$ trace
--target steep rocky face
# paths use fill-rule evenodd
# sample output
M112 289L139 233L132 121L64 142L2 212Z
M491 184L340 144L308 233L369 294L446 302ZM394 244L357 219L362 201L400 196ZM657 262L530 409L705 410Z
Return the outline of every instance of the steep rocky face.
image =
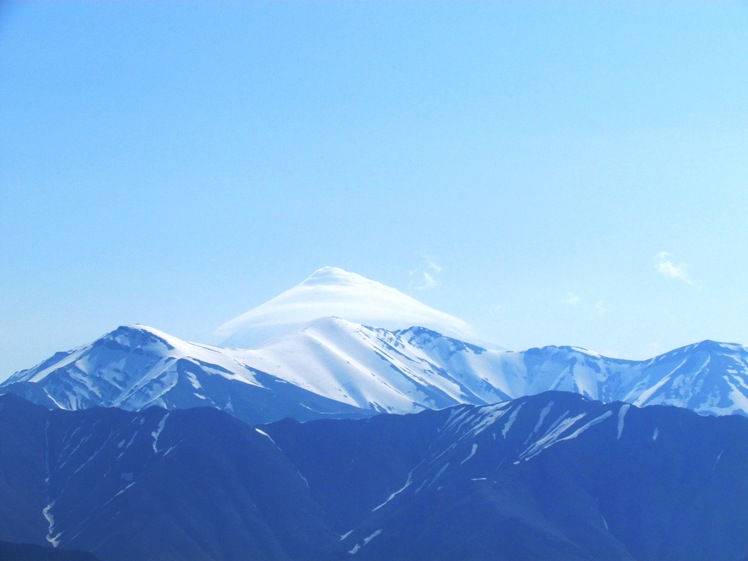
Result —
M748 477L741 472L748 466L748 420L741 417L706 418L682 409L667 407L638 408L623 403L601 404L568 393L550 392L500 405L481 407L464 406L395 419L386 415L363 422L295 424L288 422L265 427L282 449L298 465L335 528L344 535L343 545L357 559L473 559L477 560L556 559L699 559L741 560L748 554L748 537L740 530L748 521L748 510L741 501L748 497ZM376 489L369 496L360 489Z
M313 559L336 538L318 514L319 508L310 498L306 483L268 437L223 413L208 408L169 412L154 407L138 414L116 409L93 409L75 412L47 411L7 394L0 399L0 419L2 484L8 484L2 495L13 499L0 506L0 540L87 550L105 560L124 561L139 559L185 560L200 559Z
M158 559L166 561L307 559L318 561L356 558L413 561L424 559L514 560L518 559L695 560L738 561L748 556L748 537L742 530L748 522L748 419L736 416L704 417L680 408L595 402L567 392L548 392L496 405L466 405L411 415L383 415L361 420L283 421L255 429L210 408L173 411L151 408L141 412L97 408L72 412L41 409L13 395L0 396L0 493L0 540L90 551L104 561Z

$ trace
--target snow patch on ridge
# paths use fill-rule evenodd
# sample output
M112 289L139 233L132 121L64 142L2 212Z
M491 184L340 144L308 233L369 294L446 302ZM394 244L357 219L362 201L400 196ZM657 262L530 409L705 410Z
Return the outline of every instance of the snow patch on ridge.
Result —
M473 443L471 451L467 457L460 462L461 466L463 464L472 458L475 454L478 448L478 444Z
M411 483L412 473L413 475L413 470L411 470L408 475L405 483L402 487L391 494L384 502L372 509L372 512L377 511L388 503L392 500L399 494L409 487Z
M45 539L51 544L53 548L57 548L59 545L62 532L55 533L55 519L52 513L52 509L55 503L53 500L43 508L42 513L48 524L48 531Z
M255 427L255 431L268 439L277 447L277 445L271 436L266 432L260 429Z
M505 438L516 420L519 412L524 404L519 404L512 412L507 422L502 430L502 437Z
M154 453L158 453L158 441L159 437L165 426L168 416L169 418L169 414L167 411L161 419L157 427L151 434L153 439L152 446Z
M618 415L617 435L617 439L620 439L623 431L624 425L624 419L630 407L630 404L623 404L619 410Z
M528 460L540 453L544 449L550 446L558 440L560 436L573 426L576 422L585 417L584 413L568 418L569 410L559 417L555 423L550 427L542 437L538 439L527 449L519 456L519 460Z
M612 411L609 410L604 413L598 417L592 420L585 424L581 427L576 430L571 434L555 441L553 444L564 441L569 440L576 438L591 427L596 425L602 422L613 415Z
M357 553L361 548L361 547L365 546L372 540L381 534L384 530L380 529L374 532L365 538L364 539L362 544L356 544L348 553L353 555Z

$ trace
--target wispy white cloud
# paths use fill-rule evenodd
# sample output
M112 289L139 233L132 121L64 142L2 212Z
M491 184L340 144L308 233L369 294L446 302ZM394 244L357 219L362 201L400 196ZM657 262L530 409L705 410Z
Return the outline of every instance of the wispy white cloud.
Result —
M439 276L442 271L442 267L430 257L425 256L421 265L417 268L409 272L411 289L418 291L432 289L440 284Z
M576 293L570 291L563 300L564 303L571 308L576 308L585 313L590 313L594 311L598 316L605 316L609 311L603 299L598 299L593 302L587 299L584 299Z
M434 274L437 275L441 273L442 271L442 267L432 259L428 257L426 259L426 268Z
M665 278L679 280L688 284L694 284L688 272L690 266L685 262L675 263L673 256L669 253L664 251L657 254L655 267L658 273Z

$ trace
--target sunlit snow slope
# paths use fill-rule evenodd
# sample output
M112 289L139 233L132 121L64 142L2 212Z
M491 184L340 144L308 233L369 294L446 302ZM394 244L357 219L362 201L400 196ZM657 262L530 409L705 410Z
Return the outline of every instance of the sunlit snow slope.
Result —
M8 390L39 404L73 410L97 406L114 407L138 411L154 405L172 409L206 406L223 410L249 423L255 423L287 417L303 420L331 415L337 417L360 417L366 415L361 409L323 396L254 369L232 353L219 348L189 343L144 325L119 328L88 345L55 355L32 369L18 372L0 386L0 394Z
M221 348L189 343L145 326L121 327L89 345L56 355L29 370L18 372L0 386L0 393L11 391L40 404L67 409L112 406L138 411L154 404L169 409L206 406L222 409L251 424L290 417L302 420L327 417L360 417L379 412L407 413L464 403L487 404L550 390L568 391L606 402L618 400L640 405L669 404L708 414L748 413L748 349L739 345L705 342L685 347L643 362L612 359L572 347L547 347L518 352L488 350L418 327L395 331L373 328L335 318L323 318L249 350Z

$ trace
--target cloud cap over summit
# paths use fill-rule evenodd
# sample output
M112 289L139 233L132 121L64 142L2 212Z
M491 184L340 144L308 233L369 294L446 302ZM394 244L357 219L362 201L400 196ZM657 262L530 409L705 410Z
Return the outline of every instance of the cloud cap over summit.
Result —
M465 340L476 339L472 328L463 320L435 309L391 287L336 267L324 267L317 270L301 283L266 302L221 325L214 334L224 347L250 348L270 338L303 326L310 322L323 317L335 317L362 324L394 330L417 326L423 326L443 334Z

